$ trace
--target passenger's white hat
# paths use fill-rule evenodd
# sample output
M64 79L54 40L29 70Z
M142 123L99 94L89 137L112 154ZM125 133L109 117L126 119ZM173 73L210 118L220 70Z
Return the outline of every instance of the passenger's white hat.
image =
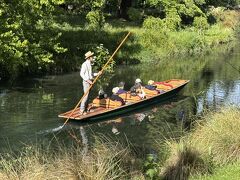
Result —
M112 91L115 95L119 90L119 87L114 87L112 90Z
M137 78L135 81L135 83L141 83L142 82L141 79Z
M153 85L154 83L154 81L153 80L149 80L148 83L148 85Z

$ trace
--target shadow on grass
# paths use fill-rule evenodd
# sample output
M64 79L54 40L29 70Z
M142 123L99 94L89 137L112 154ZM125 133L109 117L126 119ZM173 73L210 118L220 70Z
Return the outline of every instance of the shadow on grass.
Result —
M133 28L139 26L135 23L134 23L119 19L113 19L109 18L105 21L110 24L109 28L108 26L102 30L90 30L85 28L86 20L84 14L80 15L69 14L63 13L64 14L59 13L62 15L57 15L56 22L54 29L62 34L60 38L60 42L63 47L68 49L68 51L62 54L55 55L55 63L53 66L56 72L66 72L78 70L84 60L84 55L88 50L94 51L97 45L103 44L109 51L111 55L121 42L128 32L125 27ZM130 36L120 49L114 58L117 64L136 64L140 63L140 60L136 59L136 55L142 50L140 44L137 44L134 35L130 35Z
M128 32L125 30L120 30L116 32L106 31L100 30L102 31L93 31L82 29L75 31L74 29L66 31L59 29L62 34L61 38L60 38L62 46L69 50L65 53L57 56L56 60L56 64L58 68L63 68L63 71L68 70L66 71L73 70L78 67L83 63L84 59L84 55L88 50L94 51L95 47L99 45L99 44L103 44L109 51L111 55L121 42ZM130 38L123 45L118 52L115 57L117 64L136 64L140 62L140 61L134 58L134 54L137 54L141 48L139 44L134 43L134 36L130 36Z

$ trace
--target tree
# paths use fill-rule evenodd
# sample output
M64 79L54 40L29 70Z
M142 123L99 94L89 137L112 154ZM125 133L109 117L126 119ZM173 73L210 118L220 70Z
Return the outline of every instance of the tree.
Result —
M0 20L2 26L0 30L0 69L1 67L0 76L3 78L13 78L24 72L25 73L33 73L41 71L49 67L49 65L54 63L53 55L55 54L63 52L67 50L61 47L58 41L60 34L54 31L51 25L52 23L52 13L54 10L54 5L57 5L63 3L63 0L39 0L41 1L23 0L22 1L14 0L10 1L6 0L0 0Z

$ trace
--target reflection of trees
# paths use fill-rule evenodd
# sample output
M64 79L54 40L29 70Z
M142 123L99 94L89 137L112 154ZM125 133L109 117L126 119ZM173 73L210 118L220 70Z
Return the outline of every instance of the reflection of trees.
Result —
M121 137L129 139L132 145L138 148L148 150L152 149L157 147L156 140L163 141L167 138L173 137L177 137L182 135L182 130L190 127L191 123L191 117L196 114L196 109L193 102L194 100L192 97L181 99L177 98L176 101L167 103L162 105L157 105L139 112L133 113L129 116L124 118L103 122L102 122L100 126L102 128L92 126L92 131L100 133L108 134L112 137L121 138ZM112 132L112 127L116 128L120 133L116 133Z
M202 108L211 108L215 109L219 106L218 105L222 104L228 100L231 99L232 93L233 95L236 90L236 86L238 86L238 82L234 80L240 79L239 78L240 73L236 70L240 66L239 55L237 54L233 54L230 60L229 56L216 57L206 63L206 68L209 73L207 73L211 75L211 79L209 80L209 76L205 76L200 79L200 81L204 81L209 83L205 86L205 90L202 96L198 97L198 100L202 102L201 103ZM234 96L238 96L237 94Z
M197 82L201 77L199 74L205 66L205 65L207 61L206 59L180 59L182 60L177 59L173 59L168 61L169 60L161 61L156 64L152 62L148 63L149 64L144 64L128 67L123 67L116 72L116 76L114 78L113 76L114 83L118 79L119 79L126 82L126 87L131 87L131 86L136 78L140 78L142 79L144 83L146 83L151 79L157 81L162 81L164 80L177 78L182 79L189 79L194 81L195 77ZM188 84L188 89L194 89L194 87L192 83Z
M157 139L158 141L162 139L163 140L166 138L170 138L177 137L182 135L184 129L188 129L190 128L192 116L194 116L196 112L196 109L194 103L193 104L194 99L190 97L176 102L171 102L167 104L160 106L159 107L157 112L155 115L155 119L153 120L147 125L148 129L148 133L146 135L146 139L151 141L148 143L152 143Z

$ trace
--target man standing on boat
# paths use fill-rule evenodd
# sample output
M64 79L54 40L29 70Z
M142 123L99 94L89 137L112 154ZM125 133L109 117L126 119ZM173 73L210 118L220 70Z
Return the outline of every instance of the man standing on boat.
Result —
M85 94L89 88L92 84L93 76L97 76L99 74L97 73L92 74L92 65L94 61L93 55L95 54L89 50L86 54L85 52L85 62L82 64L80 72L80 76L82 77L83 81L83 90ZM80 114L86 114L87 107L88 103L88 98L89 92L83 99L80 106Z

